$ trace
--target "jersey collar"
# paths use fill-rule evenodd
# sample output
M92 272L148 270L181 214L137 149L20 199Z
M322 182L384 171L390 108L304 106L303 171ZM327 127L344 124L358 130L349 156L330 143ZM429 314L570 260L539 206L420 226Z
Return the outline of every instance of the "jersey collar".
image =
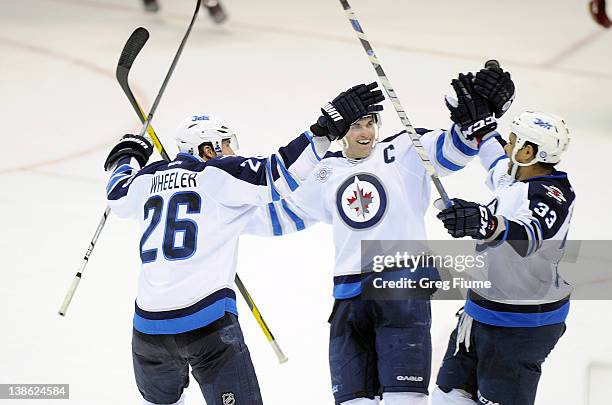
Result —
M558 171L554 170L550 175L541 176L537 176L522 180L522 182L527 182L539 179L565 179L567 178L567 174L566 172Z
M187 153L181 152L180 151L177 155L177 158L181 158L194 161L197 162L203 162L203 160L193 155Z

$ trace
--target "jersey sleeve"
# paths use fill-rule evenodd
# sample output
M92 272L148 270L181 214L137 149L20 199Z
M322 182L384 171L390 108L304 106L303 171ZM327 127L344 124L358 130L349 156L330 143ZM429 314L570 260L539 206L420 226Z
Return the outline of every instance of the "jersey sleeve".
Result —
M270 202L265 205L254 207L250 219L243 233L260 236L279 236L286 235L303 230L319 221L309 216L304 212L285 199L279 201Z
M464 138L459 132L455 124L449 130L431 130L417 127L416 132L420 137L419 141L439 176L447 176L465 167L479 152L476 140L469 141ZM401 161L410 170L417 168L424 170L419 154L419 150L413 146L412 141L407 133L404 131L397 136L397 140L393 141L406 153L398 153L403 157Z
M205 162L202 174L201 190L218 203L229 206L252 205L263 205L269 202L278 201L297 189L313 171L330 144L329 140L324 137L313 137L311 133L305 132L269 157L251 157L229 156Z
M117 215L124 218L136 217L139 211L139 207L135 204L133 196L137 193L137 186L134 186L133 181L141 167L135 158L126 157L119 161L108 182L106 190L108 204L112 211Z
M479 156L481 164L487 173L487 175L485 183L490 190L494 191L503 183L503 178L507 176L508 163L508 159L503 148L506 143L496 131L495 135L485 140L480 147Z
M506 230L502 238L508 241L519 254L524 257L530 256L539 250L545 240L565 239L569 227L573 202L573 193L565 193L558 187L538 182L529 182L522 190L522 200L513 214L504 216Z

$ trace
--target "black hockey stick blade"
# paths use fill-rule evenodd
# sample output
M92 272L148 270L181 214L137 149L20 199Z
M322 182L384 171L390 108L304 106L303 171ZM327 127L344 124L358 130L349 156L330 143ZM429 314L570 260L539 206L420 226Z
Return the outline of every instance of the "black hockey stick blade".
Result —
M128 73L131 68L134 61L148 40L149 38L149 33L147 29L143 27L138 27L131 35L125 45L120 56L116 72L117 80L121 77L127 78Z
M134 95L133 95L128 83L128 76L133 63L140 52L146 43L149 37L149 33L143 26L135 29L125 44L120 56L116 70L116 77L121 87L128 98L134 109L138 110L140 108L135 103Z

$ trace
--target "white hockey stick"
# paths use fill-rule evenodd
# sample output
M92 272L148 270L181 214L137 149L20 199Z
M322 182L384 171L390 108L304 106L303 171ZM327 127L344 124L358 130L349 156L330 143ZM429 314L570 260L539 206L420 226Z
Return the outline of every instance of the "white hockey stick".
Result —
M79 268L69 288L58 312L60 316L65 316L69 305L79 284L83 272L93 251L93 250L110 212L110 208L106 207L105 211L97 228ZM143 136L147 130L171 76L180 57L200 9L201 0L197 0L196 8L186 32L173 59L170 67L166 75L145 122L140 132L140 136ZM138 47L143 48L146 38L143 43L139 40L135 51L136 55L140 49Z
M453 206L426 151L420 141L420 137L416 132L405 112L397 96L374 51L355 14L347 0L339 0L346 14L364 49L367 54L372 65L377 74L384 89L393 105L413 144L417 153L422 161L424 167L431 179L446 207Z

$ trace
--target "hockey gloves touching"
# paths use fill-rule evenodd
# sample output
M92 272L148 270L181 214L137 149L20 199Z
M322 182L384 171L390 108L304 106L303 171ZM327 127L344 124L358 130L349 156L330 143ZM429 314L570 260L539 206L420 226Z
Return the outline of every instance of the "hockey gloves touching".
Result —
M509 108L514 100L515 96L515 87L509 72L505 72L499 67L484 68L477 72L474 79L474 90L483 97L487 99L490 109L494 113L496 118L501 118Z
M457 238L468 236L474 239L485 240L490 241L496 239L505 229L505 222L502 217L493 215L487 207L480 204L459 199L452 199L453 204L450 208L446 208L437 214L437 218L441 220L451 236Z
M316 136L326 136L331 140L338 140L345 136L349 129L351 124L363 117L383 110L383 106L378 104L384 100L384 96L380 90L375 90L379 85L375 82L367 85L361 84L353 87L341 93L332 101L324 105L321 109L322 115L318 118L317 122L311 126L311 132Z
M458 78L451 81L451 84L455 91L457 98L446 96L446 105L451 114L451 120L458 125L463 135L469 140L476 139L479 143L483 141L485 137L497 128L497 123L495 118L491 112L489 105L486 99L475 91L474 86L474 77L472 73L466 74L459 74Z
M112 170L115 165L121 158L128 157L132 157L137 160L141 167L145 166L153 152L153 147L150 141L143 137L138 135L126 134L121 139L113 148L110 152L104 164L104 169L108 171Z

